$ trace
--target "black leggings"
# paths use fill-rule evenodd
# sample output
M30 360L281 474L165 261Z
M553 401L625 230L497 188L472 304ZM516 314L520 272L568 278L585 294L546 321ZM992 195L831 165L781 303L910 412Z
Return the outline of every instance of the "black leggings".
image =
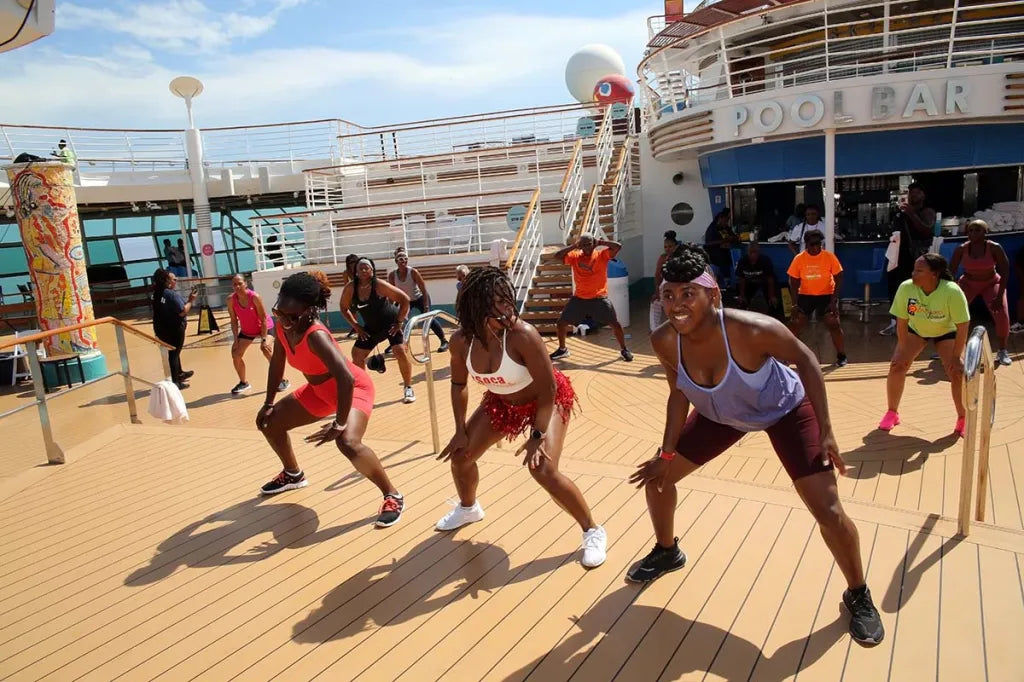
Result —
M174 347L168 351L168 360L170 368L171 380L177 383L181 383L183 372L180 359L180 355L185 341L186 331L183 326L179 330L159 334L158 339Z
M430 326L431 330L438 338L442 343L446 343L446 337L439 321L435 318L431 320ZM410 301L410 308L416 309L421 313L425 312L425 304L424 297L420 296L419 298Z

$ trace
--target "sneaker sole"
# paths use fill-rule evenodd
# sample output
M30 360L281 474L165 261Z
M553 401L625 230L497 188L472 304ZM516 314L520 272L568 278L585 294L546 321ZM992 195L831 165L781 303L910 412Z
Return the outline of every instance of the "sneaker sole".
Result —
M396 524L401 520L401 515L393 521L389 523L381 522L379 520L375 522L375 527L379 528L383 528L390 527Z
M588 570L598 568L605 563L607 559L607 555L600 561L600 563L589 565L583 562L582 558L581 556L580 565Z
M852 639L860 644L866 645L875 646L881 643L884 639L884 635L880 638L876 639L872 638L866 638L862 639L855 636L851 631L850 635Z
M275 495L289 490L302 488L308 486L308 480L304 480L300 482L287 484L276 490L272 491L266 491L261 488L260 493L263 495Z
M642 584L648 584L667 574L680 570L686 566L687 560L687 555L683 554L684 559L682 564L677 567L670 568L649 579L636 579L632 577L627 573L626 580L633 583Z
M469 520L457 526L449 528L443 528L435 524L435 530L439 532L451 532L463 527L483 520L485 516L481 516L481 518L473 520Z

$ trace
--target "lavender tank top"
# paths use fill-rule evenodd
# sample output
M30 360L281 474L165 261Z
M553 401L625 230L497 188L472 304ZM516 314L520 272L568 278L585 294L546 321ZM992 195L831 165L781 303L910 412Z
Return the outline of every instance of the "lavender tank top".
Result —
M725 325L724 314L719 313L728 361L727 369L723 378L716 386L709 388L701 386L692 381L682 363L681 340L677 337L678 358L676 387L684 394L699 414L706 418L744 432L752 432L764 430L776 423L799 405L805 397L805 390L799 377L792 369L771 357L757 371L749 372L737 365L733 359Z

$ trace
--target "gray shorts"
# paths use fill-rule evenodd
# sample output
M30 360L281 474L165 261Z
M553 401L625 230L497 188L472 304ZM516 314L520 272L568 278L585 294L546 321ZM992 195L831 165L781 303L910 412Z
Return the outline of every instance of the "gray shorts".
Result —
M588 317L598 324L609 325L617 320L612 304L607 297L588 299L584 299L573 296L569 299L560 316L559 321L575 325L581 323Z

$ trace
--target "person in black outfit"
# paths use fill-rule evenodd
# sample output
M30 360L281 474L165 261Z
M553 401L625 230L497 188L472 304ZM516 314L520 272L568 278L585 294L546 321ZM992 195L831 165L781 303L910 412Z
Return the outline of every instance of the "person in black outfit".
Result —
M909 184L907 203L900 205L900 212L895 221L893 227L900 232L900 244L896 269L887 271L887 285L889 300L894 300L896 292L901 284L912 276L915 260L929 251L933 237L933 231L936 215L934 210L926 206L926 195L920 183ZM890 325L879 332L884 335L894 335L896 330L896 319L891 317Z
M177 276L173 273L158 267L153 276L153 326L156 337L174 348L168 352L168 357L172 381L181 389L189 388L187 381L194 373L190 371L182 371L180 355L185 339L187 317L197 296L197 290L193 289L185 301L175 289Z
M740 308L749 309L753 298L760 292L767 303L771 314L781 320L782 313L777 292L777 284L772 262L767 258L761 255L758 243L753 241L749 246L747 253L738 261L736 269L736 276L738 287L738 303Z
M738 243L738 238L730 226L731 216L731 209L724 207L716 216L707 229L704 238L705 249L709 256L711 264L718 268L718 280L721 287L731 278L732 271L732 262L731 247Z
M355 279L345 285L341 297L341 312L358 335L352 351L352 361L365 370L367 357L379 343L386 340L393 348L393 353L398 363L404 386L403 403L415 402L415 395L411 385L412 366L407 347L404 341L403 327L408 317L410 306L409 297L399 289L375 276L376 268L371 258L359 258L355 271ZM356 316L357 311L362 320L361 325Z

